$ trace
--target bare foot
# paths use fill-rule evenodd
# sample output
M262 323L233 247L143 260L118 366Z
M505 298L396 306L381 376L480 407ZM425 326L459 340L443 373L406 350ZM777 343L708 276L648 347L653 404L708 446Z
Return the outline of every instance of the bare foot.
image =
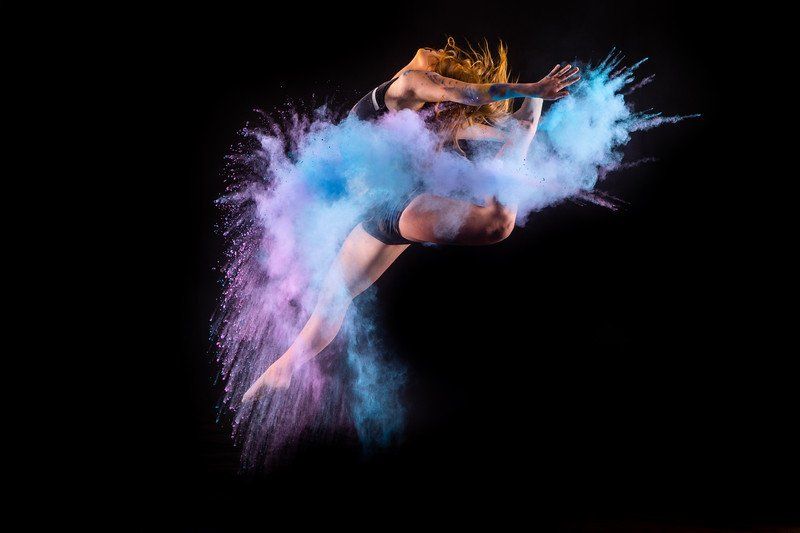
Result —
M250 387L245 393L242 401L247 402L253 400L268 389L286 389L290 385L294 364L287 358L281 357L272 364Z

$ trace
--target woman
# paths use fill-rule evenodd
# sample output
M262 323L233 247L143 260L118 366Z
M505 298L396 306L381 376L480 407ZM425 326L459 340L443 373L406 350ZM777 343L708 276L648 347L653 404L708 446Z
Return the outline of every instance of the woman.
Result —
M464 51L450 37L444 49L419 49L412 61L390 80L377 87L358 102L350 113L363 120L373 120L388 112L406 109L420 112L426 106L433 105L433 126L445 144L461 152L460 140L497 141L503 143L500 152L515 149L525 153L535 134L544 100L556 100L567 95L567 87L578 81L578 68L557 65L538 83L508 83L506 48L501 45L496 61L488 49ZM482 206L459 200L423 193L376 207L348 235L335 262L325 280L315 309L294 343L249 388L243 399L248 402L267 388L284 388L289 386L295 370L321 352L336 337L352 299L371 286L411 243L486 245L504 240L513 230L517 207L502 204L495 198L488 198ZM515 137L513 145L502 128L508 119L516 120L525 133L521 139ZM521 108L513 114L509 113L512 98L525 98ZM452 225L453 213L458 213L459 226L441 230Z

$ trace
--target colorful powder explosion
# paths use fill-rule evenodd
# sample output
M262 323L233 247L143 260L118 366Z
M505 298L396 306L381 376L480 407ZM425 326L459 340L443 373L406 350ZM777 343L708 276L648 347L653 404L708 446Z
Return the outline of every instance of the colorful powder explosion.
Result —
M341 334L318 358L306 364L288 389L269 393L252 403L241 403L243 393L291 344L314 308L318 289L347 235L373 203L401 197L413 189L473 201L495 194L501 202L518 204L518 225L522 225L531 213L568 198L579 197L614 207L593 191L598 179L623 166L621 149L628 141L632 132L686 119L634 112L624 98L653 77L634 85L634 70L642 63L619 69L619 59L609 57L597 66L583 68L583 78L568 97L554 103L542 119L536 138L527 154L497 158L480 152L470 159L438 147L438 140L420 115L408 110L390 113L374 124L350 117L338 122L324 107L308 118L294 113L287 121L268 120L267 127L243 131L254 147L232 157L238 169L222 199L224 235L228 245L224 270L223 293L212 331L224 392L221 408L233 415L233 436L241 446L244 467L262 467L309 435L352 430L366 448L388 444L402 433L404 407L400 399L405 375L398 357L380 337L381 326L373 321L374 288L358 297L348 313ZM458 212L447 226L459 227Z

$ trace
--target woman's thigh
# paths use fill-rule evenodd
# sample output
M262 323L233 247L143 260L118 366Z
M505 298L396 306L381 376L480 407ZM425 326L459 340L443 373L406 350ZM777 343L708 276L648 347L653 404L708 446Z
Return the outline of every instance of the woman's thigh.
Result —
M355 297L373 284L409 245L405 244L397 245L388 245L383 243L369 234L358 224L351 232L344 242L340 251L337 263L338 268L332 269L331 276L341 280L352 298Z
M401 236L411 241L444 244L482 245L497 242L507 236L514 224L514 214L497 203L485 206L481 206L465 201L429 194L421 194L413 199L404 210L400 218L399 225Z

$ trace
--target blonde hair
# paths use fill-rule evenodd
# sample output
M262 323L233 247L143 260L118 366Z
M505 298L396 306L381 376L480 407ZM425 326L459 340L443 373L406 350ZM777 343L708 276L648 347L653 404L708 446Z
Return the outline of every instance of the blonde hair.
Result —
M492 83L509 83L509 72L507 56L507 46L501 41L498 46L497 57L493 56L485 39L482 46L477 49L467 42L468 49L463 49L457 46L453 37L448 37L445 47L432 52L436 58L430 66L432 71L446 77L469 83L483 84ZM476 124L491 125L509 114L511 110L511 100L503 100L480 106L470 106L452 103L441 103L434 106L437 127L447 142L451 142L460 151L457 140L457 130Z

